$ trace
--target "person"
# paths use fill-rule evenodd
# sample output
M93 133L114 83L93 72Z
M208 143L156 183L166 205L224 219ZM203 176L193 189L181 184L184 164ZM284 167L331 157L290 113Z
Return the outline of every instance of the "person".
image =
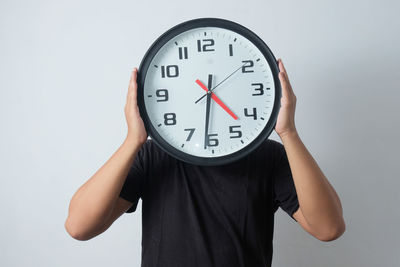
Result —
M307 232L321 241L331 241L341 236L345 230L342 208L339 197L301 140L295 126L295 115L296 99L282 60L278 58L279 72L279 79L282 86L281 106L275 127L282 143L268 139L252 152L238 161L220 166L196 166L177 160L158 147L153 141L149 140L137 106L137 67L132 72L124 110L128 127L127 135L123 143L105 164L86 182L79 188L70 201L68 216L65 223L66 230L76 240L88 240L104 232L123 214L135 211L140 197L142 201L142 266L230 266L270 266L272 261L272 246L274 219L274 213L280 207L286 212Z

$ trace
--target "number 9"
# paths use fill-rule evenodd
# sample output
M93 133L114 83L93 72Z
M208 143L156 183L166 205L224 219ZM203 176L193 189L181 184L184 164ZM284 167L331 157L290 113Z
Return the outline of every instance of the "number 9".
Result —
M160 90L156 90L156 96L164 99L157 99L157 102L163 102L168 101L169 97L168 94L168 90L166 89L158 89Z

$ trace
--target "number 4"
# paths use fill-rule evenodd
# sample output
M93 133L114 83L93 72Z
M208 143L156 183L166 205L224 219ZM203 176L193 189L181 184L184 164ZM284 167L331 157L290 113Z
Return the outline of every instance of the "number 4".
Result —
M257 110L254 106L253 109L253 113L251 114L250 115L247 108L244 108L244 115L247 117L253 117L254 120L257 120Z

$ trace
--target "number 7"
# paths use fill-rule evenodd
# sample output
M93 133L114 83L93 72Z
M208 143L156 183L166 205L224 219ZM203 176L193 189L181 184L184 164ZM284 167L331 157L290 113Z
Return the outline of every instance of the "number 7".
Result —
M190 131L188 136L186 140L186 141L190 141L191 138L195 130L195 128L186 128L188 129L184 129L184 131Z

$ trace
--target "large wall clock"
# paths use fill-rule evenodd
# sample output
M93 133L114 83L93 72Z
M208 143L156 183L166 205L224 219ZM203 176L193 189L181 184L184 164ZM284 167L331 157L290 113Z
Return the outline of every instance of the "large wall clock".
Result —
M138 106L148 134L158 146L177 159L196 165L222 165L238 160L252 151L269 137L275 125L280 106L281 89L278 75L279 71L276 59L266 44L254 33L245 27L231 21L215 18L201 18L184 22L171 28L157 39L145 54L138 71Z

